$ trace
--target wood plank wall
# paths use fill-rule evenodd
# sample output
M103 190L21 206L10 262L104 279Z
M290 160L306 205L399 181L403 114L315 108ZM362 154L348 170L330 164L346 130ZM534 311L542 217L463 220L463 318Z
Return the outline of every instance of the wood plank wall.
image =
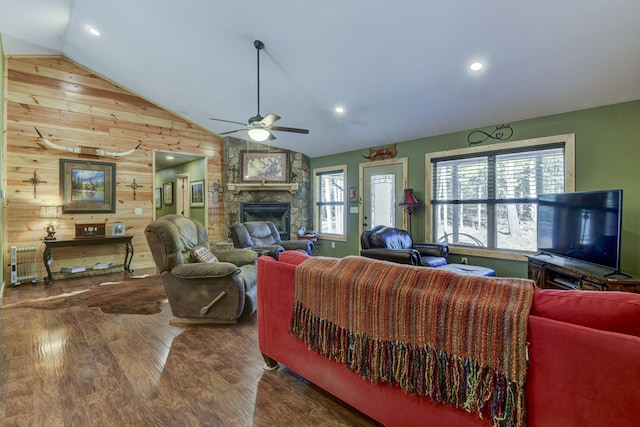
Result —
M222 163L222 141L220 137L152 103L63 57L8 57L6 61L6 147L7 197L3 230L5 241L5 266L8 262L10 246L41 246L48 220L39 218L40 205L60 204L59 179L59 159L83 159L116 164L116 213L100 213L64 214L56 223L58 239L75 238L75 223L106 223L107 235L111 233L111 223L118 221L126 223L126 234L132 235L135 252L131 268L144 268L155 266L144 235L144 228L154 218L153 192L153 166L154 150L177 152L208 157L206 185L217 181L223 184ZM54 255L55 269L63 265L90 265L99 261L121 261L122 252L109 245L89 249L57 251ZM48 139L60 145L97 147L110 151L122 152L142 144L135 153L126 157L89 157L48 148L39 139L34 127L38 128ZM224 209L222 198L214 206L212 197L208 197L208 232L211 241L224 239ZM40 181L34 198L34 186L29 181L35 173ZM139 187L134 201L131 185L134 179ZM142 215L135 214L136 207L142 209Z

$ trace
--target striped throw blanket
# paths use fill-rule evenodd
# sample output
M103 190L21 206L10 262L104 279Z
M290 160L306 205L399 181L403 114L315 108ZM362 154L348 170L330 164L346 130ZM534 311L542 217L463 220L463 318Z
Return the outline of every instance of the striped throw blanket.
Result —
M494 425L520 426L525 424L525 396L527 319L533 296L533 282L525 279L495 278L465 275L429 268L408 266L353 256L340 259L321 257L310 258L296 268L295 300L290 332L319 354L342 363L366 379L398 386L410 393L430 397L433 401L451 404L491 419Z

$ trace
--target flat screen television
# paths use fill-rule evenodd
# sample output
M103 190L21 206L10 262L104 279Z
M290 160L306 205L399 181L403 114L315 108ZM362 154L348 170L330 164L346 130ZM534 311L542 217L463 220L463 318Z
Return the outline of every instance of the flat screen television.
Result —
M541 253L569 258L608 268L619 273L620 265L621 231L622 213L622 190L609 190L538 195L537 213L537 247Z

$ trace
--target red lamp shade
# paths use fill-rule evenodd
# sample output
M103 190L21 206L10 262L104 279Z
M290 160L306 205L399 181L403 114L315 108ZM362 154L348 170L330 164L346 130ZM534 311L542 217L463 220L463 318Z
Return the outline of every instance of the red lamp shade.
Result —
M420 206L420 202L417 198L415 194L413 189L405 189L403 194L403 198L399 204L399 206L410 210L418 206Z

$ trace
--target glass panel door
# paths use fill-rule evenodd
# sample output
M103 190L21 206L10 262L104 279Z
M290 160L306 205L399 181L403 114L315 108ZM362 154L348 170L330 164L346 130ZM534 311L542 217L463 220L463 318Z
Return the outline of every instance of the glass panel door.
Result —
M384 225L401 228L405 228L402 209L397 206L404 190L406 162L401 159L397 161L379 165L368 165L362 166L361 192L362 200L361 232L366 229L370 229L378 225Z

